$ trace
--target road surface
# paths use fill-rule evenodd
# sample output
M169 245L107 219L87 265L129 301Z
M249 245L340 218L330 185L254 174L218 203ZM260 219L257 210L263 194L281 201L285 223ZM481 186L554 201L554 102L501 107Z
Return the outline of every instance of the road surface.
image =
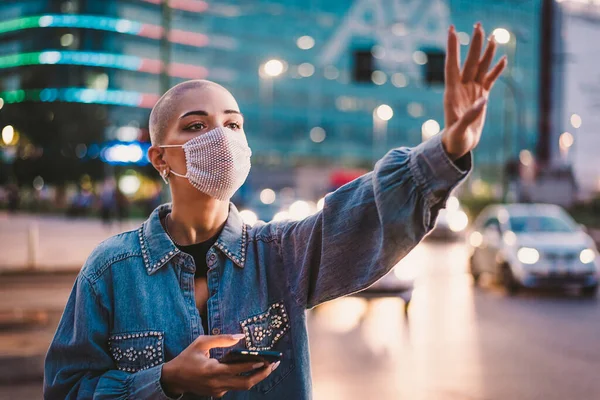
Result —
M407 321L403 315L401 300L385 299L368 302L359 298L345 298L325 304L309 314L314 396L315 400L390 399L429 400L494 400L498 399L591 400L600 398L600 381L597 377L600 363L600 301L579 298L576 294L525 292L513 298L506 296L502 289L484 281L483 288L475 288L466 271L467 250L463 244L428 243L421 244L410 256L410 262L420 266L415 292ZM21 303L21 309L34 308L45 302L52 308L60 307L68 294L73 279L62 277L52 281L36 277L25 283L0 279L0 304L4 311L12 304ZM0 386L0 399L40 399L41 384L40 380L26 383ZM51 336L53 318L49 317L49 326L40 332L32 331L21 335L22 345L43 349ZM15 347L15 339L6 332L0 332L0 352ZM27 340L28 335L37 335L38 340Z

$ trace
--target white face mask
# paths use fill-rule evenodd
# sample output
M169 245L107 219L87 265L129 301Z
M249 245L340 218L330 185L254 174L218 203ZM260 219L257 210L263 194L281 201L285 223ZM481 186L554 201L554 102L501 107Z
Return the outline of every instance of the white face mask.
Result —
M191 139L182 145L162 145L161 148L182 147L185 153L187 173L184 175L171 171L176 176L187 178L194 187L202 192L220 200L229 200L233 195L244 183L249 173L251 166L250 158L251 152L244 134L224 127L218 127L206 133Z

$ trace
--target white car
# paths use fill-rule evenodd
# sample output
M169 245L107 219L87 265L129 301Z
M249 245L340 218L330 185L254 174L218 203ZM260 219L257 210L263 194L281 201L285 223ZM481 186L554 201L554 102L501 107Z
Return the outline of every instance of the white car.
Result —
M483 211L475 222L469 241L472 248L472 255L470 259L470 271L476 284L481 274L488 273L494 275L505 287L510 294L516 293L520 287L579 287L584 295L594 296L598 288L598 253L593 240L561 207L554 205L534 204L492 205Z

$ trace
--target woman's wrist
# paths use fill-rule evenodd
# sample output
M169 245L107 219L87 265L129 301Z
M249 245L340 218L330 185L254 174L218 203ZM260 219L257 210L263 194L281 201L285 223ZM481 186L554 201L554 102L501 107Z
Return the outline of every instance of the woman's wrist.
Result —
M177 398L181 396L185 392L180 389L177 383L176 378L177 374L171 362L166 362L168 363L163 364L160 382L164 392L168 397Z

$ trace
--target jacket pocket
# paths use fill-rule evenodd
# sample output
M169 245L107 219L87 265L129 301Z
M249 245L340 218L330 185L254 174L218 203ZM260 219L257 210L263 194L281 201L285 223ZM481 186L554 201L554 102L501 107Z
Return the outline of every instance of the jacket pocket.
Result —
M135 372L147 369L163 363L164 355L164 332L158 331L139 331L137 332L131 332L114 334L109 338L108 345L110 353L118 369L122 371L131 372Z
M255 351L266 350L280 351L283 355L280 366L267 378L256 385L253 389L265 393L270 391L277 385L294 369L294 363L293 344L291 338L289 316L282 301L271 305L263 313L252 316L240 322L245 338L246 349Z

